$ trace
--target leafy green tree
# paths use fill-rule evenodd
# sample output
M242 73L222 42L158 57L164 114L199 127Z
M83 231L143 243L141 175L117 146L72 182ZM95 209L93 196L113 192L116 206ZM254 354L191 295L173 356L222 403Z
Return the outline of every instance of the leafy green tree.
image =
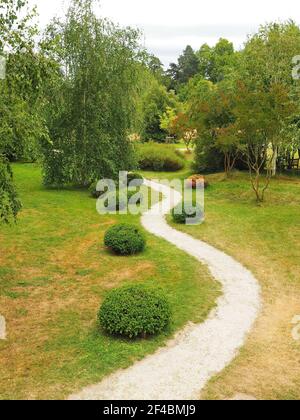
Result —
M289 138L289 136L282 137L282 133L290 126L295 114L299 113L299 87L292 77L293 58L297 53L300 41L300 28L292 22L281 24L271 24L261 27L258 33L249 39L242 54L242 58L238 76L239 80L236 87L237 101L235 112L239 129L242 134L245 154L249 168L252 186L258 202L263 201L272 176L276 174L276 170L278 158L278 153Z
M210 47L206 44L203 45L197 53L197 55L199 62L199 72L202 77L215 83L222 81L226 75L230 74L235 68L237 63L238 53L235 53L233 44L225 39L221 38L218 42L214 47Z
M199 61L192 47L188 45L181 55L178 60L178 64L171 63L169 69L167 73L171 78L173 82L173 88L177 88L179 86L188 82L190 78L191 78L197 74L199 70Z
M180 108L176 109L168 107L166 111L161 118L161 127L169 133L169 135L174 136L179 140L182 140L185 144L188 152L190 152L193 145L197 138L198 134L196 129L190 117L187 112L186 108L183 104Z
M168 92L165 86L158 81L154 76L148 73L143 74L141 88L141 97L142 127L141 129L143 141L148 141L152 140L160 142L164 142L166 138L167 132L161 125L161 118L169 107L176 107L177 103L176 97L172 91Z
M21 208L21 204L18 198L15 187L13 181L13 177L11 169L9 164L5 158L0 155L0 222L9 223L16 219L18 213Z
M288 122L291 114L294 110L294 105L290 99L288 87L280 83L271 85L268 90L254 90L240 81L238 88L238 92L235 113L237 120L236 126L240 133L242 144L242 150L249 168L251 184L256 196L257 202L263 202L267 190L274 172L274 164L276 161L277 148L280 142L280 134L283 128Z
M295 160L296 156L300 157L300 122L299 117L292 120L291 123L286 125L281 132L281 136L285 141L280 142L278 149L278 154L277 165L280 170L286 170L286 169L290 170L294 169L293 167Z
M216 168L216 164L220 165L222 160L225 172L228 176L233 168L239 153L239 140L238 131L234 125L235 121L234 110L234 92L231 85L227 82L223 82L215 85L211 82L200 79L195 86L195 80L191 81L193 88L188 99L190 117L197 132L195 167L201 170L207 170L210 166L209 160L212 160L212 169L220 169L220 166Z
M1 150L9 159L20 160L18 159L36 160L39 155L39 141L48 135L43 112L45 85L50 77L51 67L40 46L35 44L35 38L38 32L33 20L36 16L35 10L26 13L27 7L27 1L8 0L0 5L0 54L6 58L6 76L0 85L1 102L0 107L1 123L0 128Z
M170 87L170 81L164 70L163 64L159 58L152 54L147 54L146 63L147 68L149 69L152 74L159 82L167 87Z
M46 61L40 51L35 51L35 37L37 33L37 27L31 22L35 16L35 10L27 11L28 4L27 0L8 0L0 2L0 55L6 60L6 76L0 80L0 203L0 217L1 221L9 222L16 217L21 206L14 187L12 173L7 159L35 159L38 154L38 140L42 137L47 137L47 131L40 106L43 99L43 82L48 75Z
M93 1L74 0L71 5L65 22L54 22L48 30L46 41L58 40L58 53L64 73L63 83L57 86L57 103L51 115L55 118L51 125L51 145L46 144L44 148L44 171L46 184L63 184L70 183L85 186L102 177L116 178L119 170L130 170L134 165L134 154L128 138L131 131L135 113L136 83L140 50L138 45L139 33L131 29L122 29L105 20L97 18L93 11Z
M240 154L241 148L241 142L240 133L237 128L236 124L233 123L220 128L217 128L214 133L215 139L215 145L218 150L223 153L224 157L224 168L226 176L228 177L233 169Z

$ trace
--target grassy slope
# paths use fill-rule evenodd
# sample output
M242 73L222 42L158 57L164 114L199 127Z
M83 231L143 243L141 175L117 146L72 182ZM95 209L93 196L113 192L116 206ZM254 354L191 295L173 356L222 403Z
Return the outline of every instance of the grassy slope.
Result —
M117 221L124 221L139 224L139 216L99 216L95 209L95 201L89 197L87 192L78 190L48 191L41 187L40 169L32 165L14 165L15 176L24 207L16 226L0 228L0 313L7 318L8 341L0 341L0 399L40 398L63 398L82 387L98 381L106 375L119 368L127 367L135 361L154 351L165 342L167 338L189 321L203 321L213 306L218 292L218 286L210 277L207 271L194 260L163 241L148 234L148 246L146 252L136 257L124 258L113 256L103 248L103 236L106 229ZM109 337L102 334L96 324L97 311L105 294L109 289L131 282L155 283L165 290L173 307L174 322L168 334L149 340L137 340L133 342Z
M265 204L259 207L254 202L246 174L235 174L232 180L224 181L222 175L208 176L212 186L206 191L206 222L199 226L181 226L180 229L225 251L249 268L256 276L262 286L264 305L262 313L244 348L233 364L211 382L203 394L201 398L220 399L231 397L237 393L246 393L262 399L300 399L300 341L294 341L291 333L293 326L291 322L295 315L300 315L300 282L299 278L300 244L300 178L282 177L273 181Z

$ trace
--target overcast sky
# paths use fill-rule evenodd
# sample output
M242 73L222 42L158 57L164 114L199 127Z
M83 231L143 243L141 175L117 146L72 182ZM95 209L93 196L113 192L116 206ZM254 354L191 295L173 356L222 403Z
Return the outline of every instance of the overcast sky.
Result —
M100 0L100 6L97 13L104 17L108 17L115 22L124 25L138 26L143 30L145 46L153 53L158 56L166 66L171 62L176 60L186 45L190 44L193 48L197 49L204 43L211 45L215 44L220 37L224 37L232 41L237 48L241 47L249 34L257 30L260 24L276 20L283 20L292 19L300 24L300 13L299 0L192 0ZM39 10L41 26L45 26L53 16L64 14L70 0L29 0L32 5L36 4Z

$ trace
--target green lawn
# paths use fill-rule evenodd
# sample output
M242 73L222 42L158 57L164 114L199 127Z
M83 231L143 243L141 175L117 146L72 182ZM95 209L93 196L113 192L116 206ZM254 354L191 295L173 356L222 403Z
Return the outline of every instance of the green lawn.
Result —
M0 399L61 399L85 386L99 381L106 375L120 368L124 368L154 351L189 321L201 322L207 317L219 293L219 286L209 275L206 269L195 260L164 241L147 234L148 244L146 252L138 256L126 258L113 256L103 246L104 231L113 224L122 221L140 225L139 216L99 216L95 208L95 201L84 190L47 190L42 187L40 167L30 164L15 164L13 168L17 185L23 204L23 209L15 226L0 226L0 312L7 319L8 341L0 341ZM138 282L157 285L165 290L173 309L173 324L167 333L153 339L130 341L105 336L96 324L97 311L107 291L121 285Z
M300 341L295 341L292 337L292 319L300 313L300 179L295 177L279 177L273 180L266 197L266 202L261 206L257 206L249 184L248 175L243 173L236 173L232 179L224 180L223 174L207 176L211 185L205 193L206 207L206 222L198 226L177 226L175 227L211 244L233 256L253 272L262 286L264 307L256 325L240 355L232 365L211 382L203 394L201 398L218 399L229 398L238 393L250 394L262 399L300 399Z

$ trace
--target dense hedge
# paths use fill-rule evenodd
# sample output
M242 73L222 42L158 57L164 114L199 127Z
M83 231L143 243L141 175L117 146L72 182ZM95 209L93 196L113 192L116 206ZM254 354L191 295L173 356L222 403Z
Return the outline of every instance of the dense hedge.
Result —
M125 287L111 291L107 296L99 311L98 318L103 329L110 334L123 336L133 338L140 336L154 335L163 332L168 326L170 322L171 314L170 308L167 300L161 291L155 290L142 285Z
M194 218L195 220L192 222L197 223L203 221L204 217L204 213L202 208L200 205L191 203L179 203L172 211L172 217L174 222L177 223L182 224L186 224L188 219Z
M184 167L184 161L179 155L174 148L168 145L162 145L155 143L148 143L139 146L137 151L138 161L139 165L142 170L148 170L161 172L164 171L178 171Z
M128 224L119 224L112 227L106 232L104 240L105 245L117 254L120 255L132 255L141 252L145 249L146 244L146 240L144 236L136 226Z

